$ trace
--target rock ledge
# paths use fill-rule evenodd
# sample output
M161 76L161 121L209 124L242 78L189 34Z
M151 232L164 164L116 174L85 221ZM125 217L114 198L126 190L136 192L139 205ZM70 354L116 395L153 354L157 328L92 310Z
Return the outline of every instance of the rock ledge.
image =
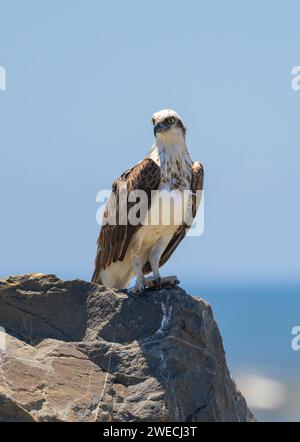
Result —
M101 286L79 280L63 281L52 275L36 274L12 277L0 281L0 325L6 330L6 352L0 351L0 421L166 421L196 422L205 421L254 421L253 416L231 378L227 367L221 338L211 308L205 301L191 297L180 288L149 292L147 296L135 297Z

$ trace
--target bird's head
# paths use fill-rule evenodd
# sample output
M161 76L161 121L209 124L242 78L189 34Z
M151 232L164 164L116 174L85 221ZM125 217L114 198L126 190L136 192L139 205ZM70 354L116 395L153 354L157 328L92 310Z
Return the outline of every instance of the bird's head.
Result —
M186 129L178 113L174 110L166 109L155 113L152 117L152 121L154 128L154 134L158 142L174 144L180 142L185 139Z

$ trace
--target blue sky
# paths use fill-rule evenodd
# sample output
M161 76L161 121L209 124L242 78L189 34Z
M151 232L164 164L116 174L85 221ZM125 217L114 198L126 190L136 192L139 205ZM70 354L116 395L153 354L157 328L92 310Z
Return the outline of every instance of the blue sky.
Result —
M96 195L99 190L110 187L113 179L145 156L154 140L150 119L152 113L163 108L174 108L181 114L188 129L188 143L193 159L201 161L205 167L205 231L203 237L186 239L163 270L163 274L177 274L186 289L207 299L213 306L222 334L230 366L234 373L249 367L259 368L267 376L296 379L299 372L299 353L291 351L291 329L299 323L300 298L299 294L300 244L299 164L300 160L299 127L300 92L293 91L291 69L300 63L300 3L294 0L228 1L171 0L144 2L134 0L105 2L101 0L75 1L0 0L0 65L7 70L7 91L0 91L0 204L0 276L33 272L54 273L63 278L91 278L99 228L96 222Z
M188 144L193 158L204 163L206 173L205 232L201 238L187 238L165 269L166 273L177 273L183 283L219 280L296 280L299 275L300 258L299 153L299 119L300 93L291 89L291 67L299 65L300 7L299 2L261 1L189 1L115 2L93 1L13 1L0 1L0 63L7 71L7 90L0 93L0 139L1 159L0 194L1 201L0 268L1 275L40 271L55 273L63 277L91 277L99 227L95 221L97 206L95 199L98 190L108 187L121 172L145 156L154 140L150 121L151 113L162 108L174 108L182 115L188 129Z

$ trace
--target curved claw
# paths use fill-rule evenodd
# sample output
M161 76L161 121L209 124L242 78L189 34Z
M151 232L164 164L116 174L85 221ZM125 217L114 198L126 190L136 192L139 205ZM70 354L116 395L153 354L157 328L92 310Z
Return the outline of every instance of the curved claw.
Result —
M161 286L164 287L174 287L180 283L179 279L175 276L168 276L170 277L165 277L161 279Z
M158 290L162 288L161 278L159 277L153 280L153 287Z
M142 294L145 290L145 286L140 284L136 284L133 288L130 289L130 292L135 295L137 295Z

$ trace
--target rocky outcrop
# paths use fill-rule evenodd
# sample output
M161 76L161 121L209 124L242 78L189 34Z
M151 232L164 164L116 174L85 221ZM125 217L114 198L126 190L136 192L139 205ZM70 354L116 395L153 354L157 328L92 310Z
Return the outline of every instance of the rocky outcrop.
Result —
M204 300L192 298L179 288L148 292L140 296L135 296L78 280L65 282L52 275L36 274L8 278L0 282L0 325L6 329L6 349L0 350L0 421L182 421L189 422L212 421L250 421L254 419L245 402L231 378L227 367L221 338L210 307Z

